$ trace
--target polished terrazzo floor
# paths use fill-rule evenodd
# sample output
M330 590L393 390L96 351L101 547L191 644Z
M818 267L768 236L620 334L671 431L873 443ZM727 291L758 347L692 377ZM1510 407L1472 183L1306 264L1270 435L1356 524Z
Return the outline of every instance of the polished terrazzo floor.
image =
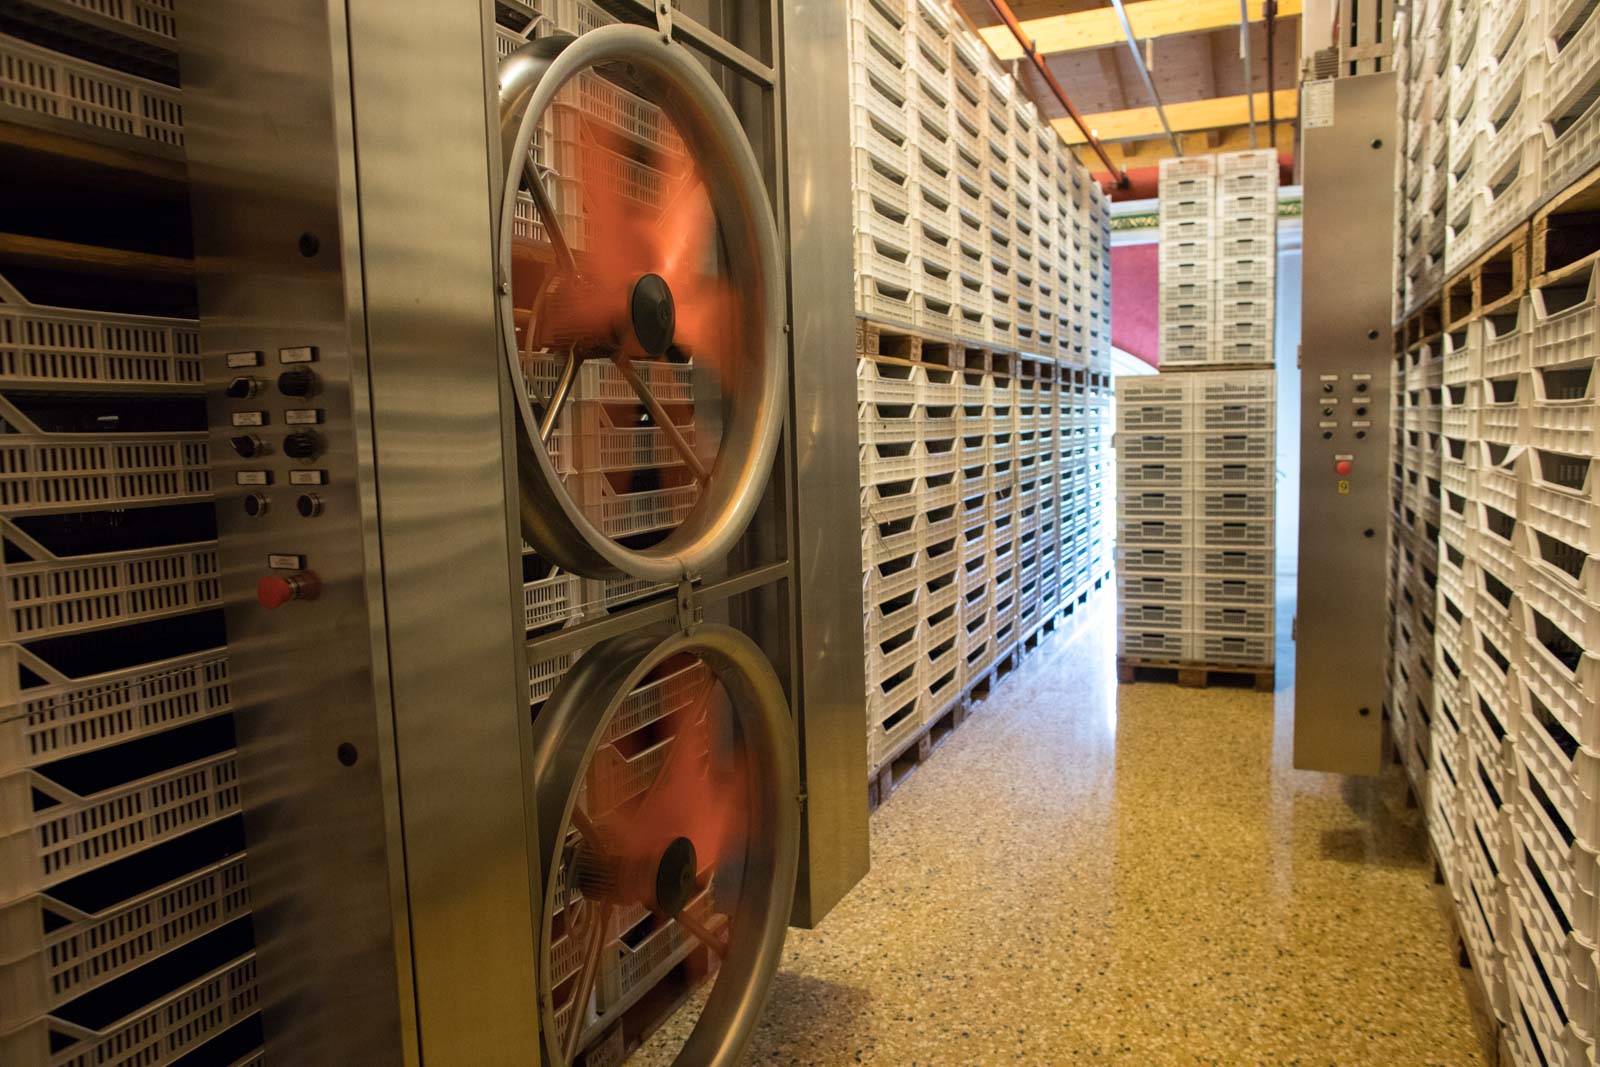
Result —
M1291 681L1281 674L1275 696L1238 689L1189 690L1152 682L1118 687L1113 669L1114 618L1104 597L1089 625L1050 641L1006 680L872 819L872 871L815 931L791 931L782 971L747 1062L798 1065L1141 1064L1469 1065L1484 1063L1446 924L1434 900L1416 811L1407 811L1397 778L1359 782L1290 769Z

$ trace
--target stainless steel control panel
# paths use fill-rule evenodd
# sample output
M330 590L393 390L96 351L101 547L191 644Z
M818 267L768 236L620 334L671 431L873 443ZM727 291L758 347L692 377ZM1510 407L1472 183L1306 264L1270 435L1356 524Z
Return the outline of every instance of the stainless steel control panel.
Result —
M1332 106L1320 109L1326 123L1304 129L1304 253L1301 364L1301 447L1299 577L1296 616L1294 764L1297 768L1369 775L1381 769L1386 655L1386 562L1390 417L1391 285L1393 245L1394 75L1378 73L1318 83L1318 93L1331 93Z

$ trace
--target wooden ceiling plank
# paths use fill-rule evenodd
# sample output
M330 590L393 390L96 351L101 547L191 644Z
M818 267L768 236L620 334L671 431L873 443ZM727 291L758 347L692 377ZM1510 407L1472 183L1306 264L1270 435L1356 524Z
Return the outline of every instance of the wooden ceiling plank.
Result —
M1198 131L1243 125L1249 122L1249 106L1246 95L1166 104L1164 108L1168 124L1174 132ZM1084 115L1085 122L1102 142L1128 140L1161 135L1162 124L1154 106ZM1290 88L1275 92L1277 114L1280 121L1297 117L1298 90ZM1069 145L1083 143L1087 140L1070 119L1053 119L1052 123ZM1258 118L1266 114L1267 93L1254 94Z
M1139 0L1125 5L1132 31L1140 40L1213 30L1238 25L1239 7L1237 0ZM1024 20L1021 27L1041 55L1100 48L1126 42L1119 19L1111 6L1091 10ZM978 31L1001 60L1015 59L1022 55L1021 47L1006 25L996 25ZM1296 17L1302 12L1303 0L1279 0L1278 19ZM1264 0L1248 0L1248 11L1251 22L1262 20Z

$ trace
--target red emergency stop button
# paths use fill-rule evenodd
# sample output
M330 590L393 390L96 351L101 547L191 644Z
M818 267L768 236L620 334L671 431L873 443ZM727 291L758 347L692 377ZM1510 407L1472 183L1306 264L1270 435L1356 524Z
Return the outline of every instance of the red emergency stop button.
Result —
M1337 460L1335 466L1336 473L1341 477L1350 475L1353 469L1353 462L1349 460Z
M257 600L265 609L274 610L293 600L314 600L321 591L320 581L314 572L302 571L287 575L267 575L259 579L257 587Z

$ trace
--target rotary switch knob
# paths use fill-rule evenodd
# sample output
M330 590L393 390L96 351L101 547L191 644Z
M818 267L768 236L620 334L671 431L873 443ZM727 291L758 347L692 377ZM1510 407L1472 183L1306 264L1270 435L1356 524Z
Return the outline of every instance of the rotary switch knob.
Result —
M259 579L257 587L257 598L262 607L268 610L274 610L292 601L299 600L315 600L321 591L321 581L313 571L301 571L286 575L266 575Z
M283 450L286 455L295 459L312 459L320 453L322 446L321 437L313 431L306 430L293 433L286 436L283 443Z
M277 387L280 393L286 396L301 398L309 397L316 391L317 377L312 371L302 368L283 371L277 378Z

